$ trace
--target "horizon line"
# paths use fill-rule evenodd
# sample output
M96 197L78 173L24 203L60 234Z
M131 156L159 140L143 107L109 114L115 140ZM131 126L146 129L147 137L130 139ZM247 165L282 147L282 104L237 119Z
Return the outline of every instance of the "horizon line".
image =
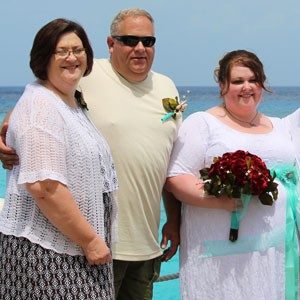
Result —
M199 88L219 88L218 85L185 85L179 84L181 85L176 85L176 87L182 87ZM23 85L0 85L0 88L24 88L27 84ZM296 88L300 88L300 85L274 85L269 87L279 87Z

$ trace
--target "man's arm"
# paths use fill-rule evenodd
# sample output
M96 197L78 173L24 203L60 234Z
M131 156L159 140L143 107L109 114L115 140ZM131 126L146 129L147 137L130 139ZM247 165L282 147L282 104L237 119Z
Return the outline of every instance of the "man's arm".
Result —
M162 261L167 261L173 257L176 253L178 247L180 243L180 230L181 208L181 202L176 199L173 195L165 190L163 190L163 198L164 204L167 220L162 229L162 234L161 249L165 249L163 254ZM170 246L166 249L167 245L170 240Z
M2 163L3 168L8 169L12 169L15 164L16 166L19 162L19 158L16 154L15 150L7 146L6 145L6 135L9 123L9 120L11 112L9 112L5 117L1 125L0 134L0 159Z

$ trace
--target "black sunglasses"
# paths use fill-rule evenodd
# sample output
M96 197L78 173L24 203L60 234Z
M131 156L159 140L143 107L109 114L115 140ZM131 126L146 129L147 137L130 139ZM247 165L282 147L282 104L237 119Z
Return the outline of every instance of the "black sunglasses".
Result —
M151 47L155 44L156 38L152 36L147 36L143 37L130 35L125 35L121 36L111 36L115 39L127 46L134 47L141 41L144 47Z

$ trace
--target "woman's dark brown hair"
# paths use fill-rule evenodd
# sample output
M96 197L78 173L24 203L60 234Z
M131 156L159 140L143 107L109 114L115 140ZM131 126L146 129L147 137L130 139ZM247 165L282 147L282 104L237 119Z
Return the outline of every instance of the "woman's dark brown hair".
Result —
M47 76L49 62L56 48L58 42L62 35L69 33L74 33L80 38L86 53L87 59L87 68L83 76L87 75L91 72L93 64L93 51L86 33L82 26L75 22L62 18L58 18L48 23L41 28L37 33L34 39L32 48L30 54L30 67L37 78L43 80L48 80L48 74Z
M265 86L266 76L264 70L263 64L255 54L246 50L236 50L227 53L219 62L219 66L214 70L215 79L219 84L222 87L220 91L220 97L224 96L228 91L229 86L231 78L231 71L233 66L242 66L247 67L254 73L257 84L265 90L269 92L271 91Z

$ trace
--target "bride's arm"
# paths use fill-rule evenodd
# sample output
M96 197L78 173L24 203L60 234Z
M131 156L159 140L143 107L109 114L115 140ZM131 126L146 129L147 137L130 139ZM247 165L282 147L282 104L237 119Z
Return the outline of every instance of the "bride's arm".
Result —
M219 197L219 198L205 194L202 184L199 184L199 179L195 176L191 174L184 174L167 178L165 186L166 190L170 192L179 200L187 204L201 207L217 209L223 209L228 211L232 211L236 210L236 203L235 199L226 197Z

